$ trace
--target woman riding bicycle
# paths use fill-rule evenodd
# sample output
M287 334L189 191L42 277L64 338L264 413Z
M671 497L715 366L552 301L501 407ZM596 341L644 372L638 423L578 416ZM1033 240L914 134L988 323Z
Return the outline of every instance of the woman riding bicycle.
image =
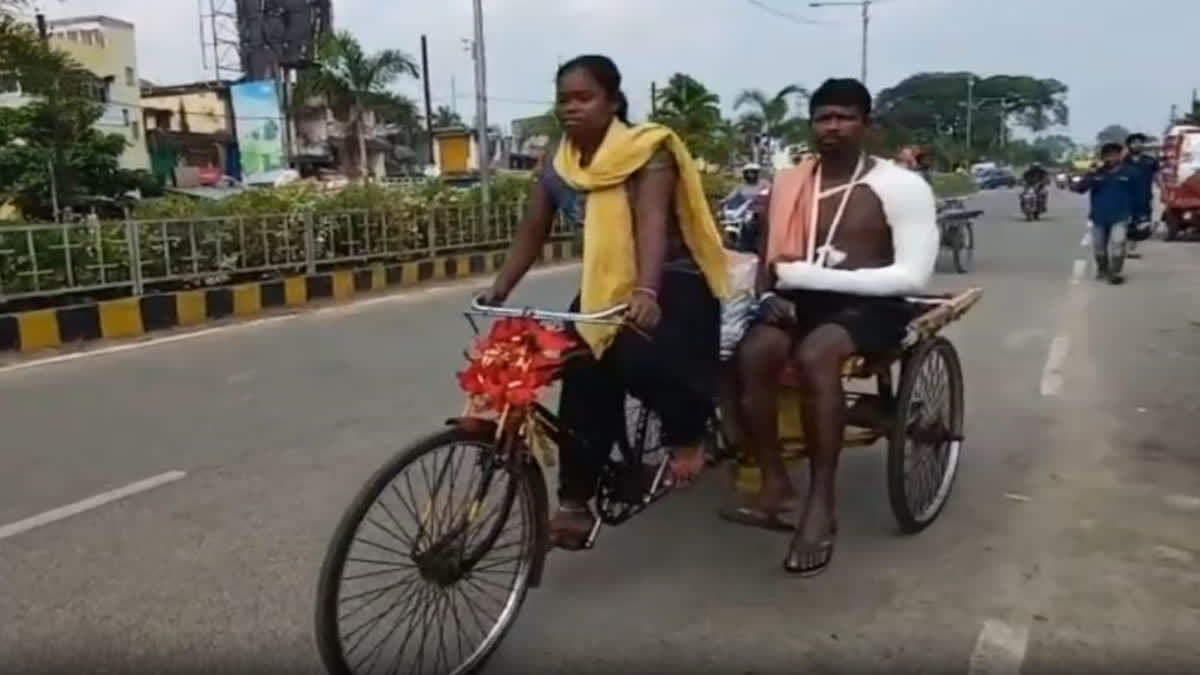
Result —
M557 212L584 233L582 284L571 311L595 312L627 302L627 327L579 324L573 327L595 357L573 362L564 374L559 413L563 425L577 432L578 443L561 449L559 509L550 522L552 541L561 548L579 549L596 521L589 506L605 459L625 429L624 400L629 391L661 417L664 441L671 450L671 473L676 485L691 482L705 465L702 442L716 384L719 354L719 299L726 287L725 257L719 234L703 194L698 173L685 146L672 131L655 124L630 125L618 67L607 57L587 54L563 64L557 72L557 111L566 136L548 150L514 241L490 291L479 300L492 304L502 303L539 256Z

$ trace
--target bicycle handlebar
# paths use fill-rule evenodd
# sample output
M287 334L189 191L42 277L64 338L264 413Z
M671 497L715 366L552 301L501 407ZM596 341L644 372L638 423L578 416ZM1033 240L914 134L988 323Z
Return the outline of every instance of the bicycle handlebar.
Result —
M618 324L623 323L619 317L628 309L628 304L621 304L599 312L587 313L564 312L532 308L500 307L482 305L477 298L473 298L470 307L470 313L488 316L529 318L542 321L548 321L578 323L607 323Z

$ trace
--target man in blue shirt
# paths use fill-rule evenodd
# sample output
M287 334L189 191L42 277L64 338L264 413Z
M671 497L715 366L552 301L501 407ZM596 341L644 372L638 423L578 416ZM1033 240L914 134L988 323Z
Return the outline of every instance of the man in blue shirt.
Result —
M1106 143L1100 149L1100 163L1085 175L1076 188L1080 192L1088 192L1090 199L1089 219L1091 223L1091 235L1095 258L1097 279L1106 280L1113 284L1121 284L1124 280L1121 271L1123 266L1128 229L1137 206L1139 197L1137 174L1130 166L1122 161L1124 147L1118 143Z
M1127 153L1124 161L1132 171L1136 178L1137 193L1133 209L1131 226L1128 237L1130 243L1127 253L1129 257L1138 257L1134 250L1136 242L1148 239L1152 232L1152 212L1153 186L1159 170L1159 160L1144 152L1144 145L1147 139L1143 133L1133 133L1126 140Z

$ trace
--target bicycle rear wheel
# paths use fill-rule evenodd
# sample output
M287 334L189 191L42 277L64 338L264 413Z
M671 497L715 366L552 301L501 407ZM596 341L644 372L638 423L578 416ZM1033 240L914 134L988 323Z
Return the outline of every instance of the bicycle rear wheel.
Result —
M959 224L951 228L951 233L948 238L956 271L961 274L969 273L973 265L974 242L973 227L969 222Z
M316 603L316 639L326 670L333 675L356 675L379 672L415 672L432 675L461 675L475 672L494 651L515 619L546 546L547 493L540 469L535 461L501 462L491 433L452 428L430 436L395 456L368 481L339 522L321 570ZM477 475L462 476L464 469Z

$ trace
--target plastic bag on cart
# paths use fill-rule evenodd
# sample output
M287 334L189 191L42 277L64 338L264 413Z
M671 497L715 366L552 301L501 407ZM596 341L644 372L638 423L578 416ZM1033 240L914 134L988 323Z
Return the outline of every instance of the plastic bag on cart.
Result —
M722 304L720 336L720 355L722 360L730 359L749 325L755 299L754 290L759 261L757 255L741 252L726 250L730 287L729 297Z

